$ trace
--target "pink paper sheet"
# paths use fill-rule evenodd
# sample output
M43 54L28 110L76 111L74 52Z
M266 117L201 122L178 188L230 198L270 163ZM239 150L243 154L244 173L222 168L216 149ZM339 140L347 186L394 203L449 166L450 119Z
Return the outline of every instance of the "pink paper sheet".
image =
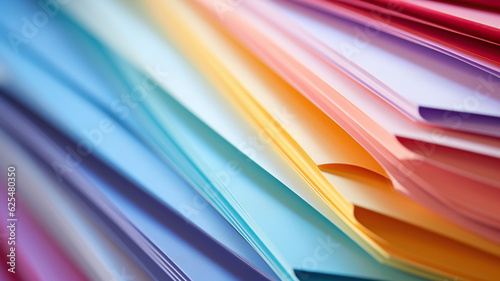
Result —
M7 280L54 281L62 280L83 281L89 280L82 272L52 239L29 211L27 207L23 205L24 201L20 199L16 191L16 203L15 218L17 218L16 225L16 244L11 246L15 247L16 261L16 274L9 273L3 265L1 270L7 272ZM0 201L6 205L2 209L0 217L4 222L8 220L7 201L7 179L4 177L0 177L1 184ZM8 254L6 247L7 241L2 238L2 257ZM17 175L18 184L16 188L21 188L19 177L28 176L22 173ZM5 235L10 235L4 226L0 234Z
M493 75L500 77L500 54L496 45L437 28L377 12L370 11L359 7L355 7L342 2L322 0L292 0L327 12L333 15L357 22L370 28L375 28L384 32L432 49L448 55L463 61L483 70Z
M435 1L388 0L363 0L359 1L341 0L336 0L352 5L372 10L379 11L395 16L416 22L439 28L488 42L495 44L500 44L500 22L498 13L486 10L471 8L453 4Z

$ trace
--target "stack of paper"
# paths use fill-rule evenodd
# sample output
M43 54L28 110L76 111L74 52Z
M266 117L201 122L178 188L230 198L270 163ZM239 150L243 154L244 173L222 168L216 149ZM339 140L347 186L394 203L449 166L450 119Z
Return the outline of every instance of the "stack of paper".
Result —
M77 1L0 1L0 85L0 161L4 227L0 246L4 263L0 280L453 280L498 280L500 276L500 128L500 8L495 1L323 0L213 0Z

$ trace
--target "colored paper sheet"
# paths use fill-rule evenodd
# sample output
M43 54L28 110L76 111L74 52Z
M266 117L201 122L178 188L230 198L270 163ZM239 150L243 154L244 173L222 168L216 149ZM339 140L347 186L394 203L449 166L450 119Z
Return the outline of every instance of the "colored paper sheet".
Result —
M84 120L79 119L75 116L71 124L67 118L59 119L55 117L54 122L71 133L71 137L76 138L79 147L88 143L95 147L96 153L117 170L123 172L129 179L144 188L155 197L168 204L211 235L241 256L248 259L260 267L269 270L267 266L255 252L246 242L224 219L208 206L206 202L164 163L143 145L123 127L115 129L112 125L116 121L116 126L120 126L120 116L108 116L87 100L76 93L71 91L60 83L27 62L22 60L21 56L14 56L10 58L18 60L16 66L25 73L32 71L31 79L40 79L48 89L52 87L53 94L50 100L56 107L61 97L65 97L68 105L64 112L72 117L74 113L84 114L88 119ZM59 160L53 167L60 177L72 173L72 169ZM77 153L76 157L83 161L85 157ZM29 96L18 95L25 100L30 100ZM48 96L38 95L39 98L48 100ZM171 183L166 189L161 183ZM123 150L131 151L127 154L122 154ZM142 161L130 161L134 159L142 159ZM70 153L76 153L74 148ZM91 118L94 113L95 119Z
M473 152L479 154L500 158L497 142L489 138L484 138L469 134L463 134L448 130L438 130L424 126L419 126L405 119L398 116L394 110L390 110L382 102L368 94L359 97L353 94L348 95L350 92L341 91L342 95L380 125L386 128L398 137L413 139ZM314 54L309 54L295 45L303 46L296 41L283 34L273 32L273 26L266 25L261 20L256 21L251 21L252 25L247 24L246 28L253 25L257 28L266 28L264 29L259 29L259 33L269 29L269 33L263 33L274 39L271 41L262 41L262 43L283 42L281 45L286 47L280 51L285 55L289 53L294 53L294 58L307 66L308 70L313 72L324 80L332 82L334 76L328 73L328 68L334 67L334 71L338 69L333 65L329 66L323 62L321 65ZM227 23L234 18L234 15L245 15L248 9L237 9L232 13L227 14L227 19L222 22ZM253 36L244 36L246 32L239 35L239 38L245 38L245 43L258 37L258 33L249 33ZM343 79L347 81L336 81L339 85L336 89L350 81L350 79ZM334 91L325 96L329 99L336 95ZM317 89L324 84L315 84ZM257 52L257 48L253 48L260 56L262 52ZM215 12L212 6L206 6ZM252 47L255 47L256 42L252 42ZM274 47L272 44L268 44L269 48ZM258 2L261 6L265 3ZM272 53L278 58L278 54ZM295 81L290 82L295 85ZM268 49L271 51L275 49Z
M368 0L366 1L357 1L348 3L372 9L379 9L389 14L433 26L489 42L496 44L500 44L500 24L498 20L498 14L494 11L482 9L476 9L438 1L414 1L404 0L400 1L386 0ZM399 9L391 9L397 7Z
M313 7L339 17L363 24L363 32L359 33L360 37L364 41L368 41L371 37L379 35L377 30L421 45L463 61L495 76L500 76L500 58L496 50L496 46L490 43L474 39L441 29L387 15L383 13L368 10L352 6L347 3L336 1L296 0L294 1L308 6Z
M229 225L213 211L205 210L201 213L198 209L201 205L204 210L207 203L194 191L190 189L182 180L176 177L176 180L168 177L174 175L173 171L168 171L168 168L143 148L135 149L136 154L150 162L147 166L138 163L133 167L126 167L124 171L136 171L132 174L139 177L134 179L152 189L154 194L167 202L181 212L190 217L194 214L194 221L203 228L208 230L211 234L216 236L220 241L227 243L241 255L257 261L261 267L267 267L253 251L249 246L242 246L245 242L241 239L239 244L235 243L231 244L234 239ZM75 64L72 72L66 74L67 79L63 81L73 89L94 102L100 102L101 105L112 112L119 111L120 115L116 120L132 129L138 129L134 124L135 119L128 116L131 111L123 112L126 106L122 100L101 83L92 84L95 80L88 78L86 83L81 84L79 80L69 81L76 77L80 79L83 77L95 77L95 73L86 68L80 67L80 64ZM59 74L65 70L57 69L57 62L61 60L61 56L70 61L78 60L79 56L75 53L57 53L51 52L52 48L57 47L61 48L61 40L68 49L74 46L60 39L58 41L44 40L33 42L37 49L44 50L38 54L36 61L50 61L55 63L56 67L50 70L55 70L55 76L60 78ZM158 188L158 182L176 182L184 187L174 194ZM146 173L143 171L148 169L148 166L156 166L157 170ZM88 130L84 137L92 136L92 130ZM89 85L91 85L86 91L79 91ZM121 161L130 157L123 155ZM51 22L53 26L60 22ZM114 155L119 152L115 150ZM126 112L126 116L121 114ZM24 52L19 55L25 55ZM140 170L136 167L142 167ZM166 167L161 169L157 167Z
M500 79L453 58L419 45L381 33L370 36L363 30L363 26L347 21L283 2L282 4L270 10L259 8L253 10L291 34L295 34L308 46L346 72L359 82L401 111L416 120L459 130L471 131L488 135L499 136L500 116L500 101L494 87L500 83ZM455 122L456 116L463 116L460 123ZM480 91L483 87L487 91ZM279 10L283 13L274 13Z
M351 253L347 256L354 254L353 258L360 259L355 262L347 263L349 264L358 266L364 258L366 265L366 268L365 268L367 276L371 276L371 274L380 274L381 278L386 276L386 274L394 274L394 276L398 276L404 274L392 269L386 268L381 265L379 265L370 258L360 249L356 246L346 237L341 233L335 230L335 228L325 220L317 213L316 213L302 201L296 197L293 200L294 196L288 196L291 194L287 194L284 196L278 196L274 198L290 198L286 200L292 200L295 202L289 202L287 206L300 206L304 207L302 211L300 216L308 215L308 219L303 221L287 218L280 219L283 223L295 225L300 222L306 224L298 228L302 230L293 235L284 235L279 230L283 231L289 228L289 226L285 227L282 225L277 225L272 221L267 221L266 227L272 227L274 231L269 231L265 232L273 235L277 235L277 237L273 239L275 243L280 240L282 244L280 247L281 251L286 251L288 259L292 259L299 269L304 258L305 257L298 255L307 251L306 249L314 249L318 247L316 244L317 243L316 238L319 237L326 237L325 243L330 243L332 246L332 241L328 239L334 239L334 241L340 241L334 243L342 243L342 248ZM347 274L346 270L350 270L344 267L348 264L338 265L334 265L338 260L332 258L328 260L328 264L324 264L327 261L323 261L324 272L325 271L329 272L339 270L336 274ZM271 209L276 211L272 213L280 214L284 211L286 215L291 210L287 208L283 208L278 213L279 208L275 209L281 204L269 204L267 208L262 208L262 210L259 206L257 210L264 211L265 213L262 213L258 216L264 216L267 211L265 211ZM286 192L287 188L282 186L278 187L280 183L272 179L272 176L268 175L269 180L274 181L274 185L278 184L278 186L271 188L271 185L269 192L272 190L281 190ZM290 240L283 240L283 237L291 237L288 239L297 239L302 237L304 239L299 239L300 242L294 243L295 246L291 248L286 245L290 245ZM263 202L266 197L260 198L260 200L255 200L255 198L251 199L246 193L247 196L243 196L243 198L248 198L245 200L250 200L245 204L249 204L252 202ZM235 178L235 184L241 186L245 182L238 179L244 175L242 175ZM357 275L359 270L357 267L356 271L353 267L352 269L350 269L352 275ZM345 259L346 255L340 255L340 252L337 257ZM254 188L246 188L241 191L248 190L255 190L256 185ZM314 222L315 229L310 227L312 226L307 226ZM335 237L328 238L328 235L334 235L335 233ZM397 277L400 278L410 278L410 275L405 277ZM227 147L223 147L222 150L227 151ZM222 162L223 166L226 165L227 161ZM259 173L258 178L262 178L262 174ZM331 230L327 231L323 227L327 227ZM261 185L256 186L270 186L266 184ZM44 102L50 102L46 98ZM317 230L310 232L312 228ZM304 238L303 235L307 235L307 239ZM179 126L178 129L185 126ZM215 163L214 161L210 161L210 163ZM63 120L59 118L55 120ZM171 118L168 120L176 120ZM265 170L261 172L265 174ZM298 234L298 238L294 236ZM67 106L71 103L66 103ZM52 113L57 114L57 111ZM231 155L235 154L232 151ZM244 164L243 160L240 161ZM73 109L72 112L76 112ZM220 141L216 142L220 144ZM297 214L294 216L298 216L298 212ZM263 218L260 218L261 222ZM258 237L264 237L263 235ZM307 269L306 267L301 269ZM373 270L375 272L369 272ZM67 120L67 118L62 118ZM266 199L270 200L271 198Z
M315 212L311 213L312 208L290 191L283 185L251 161L219 136L215 135L191 115L173 106L174 102L168 98L146 101L148 110L161 125L162 131L155 130L159 140L165 141L172 138L176 145L181 147L183 153L189 157L210 181L198 182L198 186L202 187L202 191L215 201L229 220L236 224L238 229L247 236L275 268L279 266L287 266L288 273L290 264L295 270L302 269L344 276L354 276L366 278L372 278L368 272L375 269L368 265L366 273L352 271L346 260L345 269L340 271L334 262L340 262L334 256L310 268L303 268L310 266L301 255L314 247L313 237L321 237L325 235L336 235L325 240L330 246L334 244L330 242L343 237L341 247L348 251L354 250L343 235L338 236L338 230L332 230L318 234L318 227L323 224L332 225ZM292 219L299 214L307 218L303 220ZM266 214L272 211L274 218L269 220ZM228 177L222 176L221 171L227 171ZM167 113L171 112L181 115L177 117ZM393 273L387 272L389 279ZM167 155L172 153L165 149ZM198 178L191 174L192 179ZM290 232L292 225L295 230ZM205 137L202 140L198 134ZM277 269L278 274L284 274ZM281 265L277 266L276 259ZM180 121L184 124L175 124ZM322 231L327 231L321 227ZM385 274L381 272L375 274Z
M13 163L31 177L19 177L20 214L25 214L17 275L0 274L0 280L54 280L65 279L120 280L422 280L496 280L500 271L500 175L496 169L500 164L499 65L498 14L493 1L291 0L251 1L210 0L82 1L43 0L39 1L4 1L0 14L0 90L0 166ZM47 262L65 267L59 275Z
M474 219L482 220L484 223L492 225L498 225L491 220L494 212L493 213L490 208L489 212L485 210L480 216L475 215L467 214L467 216L473 216ZM487 197L491 198L495 198L498 196L489 197L491 196L491 192L495 192L496 188L489 183L487 183L481 188L486 191L481 194ZM472 196L471 190L466 187L472 183L479 185L469 180L467 184L460 190L464 190L462 195L458 195L464 198L461 200L466 200ZM455 200L454 205L459 204L465 209L469 208L470 204L462 202L462 203L456 201L457 198L454 199L449 196L445 199L440 200ZM465 185L465 181L460 180L453 184L454 186L461 185ZM491 139L484 139L489 141L493 144L499 144ZM458 175L456 176L448 176L453 179L453 178L457 179L462 176ZM451 162L451 168L455 168L455 162ZM496 205L492 200L490 206L494 207ZM490 216L490 219L483 219L479 216L487 217ZM271 10L271 7L267 7L266 9L262 9L267 11ZM491 172L489 177L496 177ZM455 193L456 189L448 191L454 193ZM434 135L434 137L431 136L431 139L437 139ZM431 187L427 188L427 192L430 192L430 188ZM439 183L434 183L434 186L439 185ZM442 196L440 195L436 195L436 191L434 191L435 196ZM450 156L449 159L453 159L453 156ZM487 179L484 181L492 182ZM365 92L368 96L370 94ZM367 96L364 97L366 101ZM483 167L477 166L481 169ZM447 186L450 183L446 183ZM429 172L427 170L425 173ZM489 193L490 195L485 195ZM450 196L455 196L454 194ZM429 178L433 179L430 176ZM469 193L466 191L469 190ZM396 118L398 117L393 117Z
M294 53L292 57L287 57L287 64L291 63L299 57L310 67L314 68L317 74L322 76L330 84L329 88L313 88L304 93L304 86L309 84L296 84L305 79L309 83L316 83L321 86L316 79L303 75L310 69L305 69L299 64L292 67L303 70L302 75L290 80L297 72L286 73L284 77L293 85L297 86L307 97L311 94L320 94L313 99L326 112L345 128L352 128L353 122L346 123L343 119L347 117L339 114L350 110L350 115L354 114L356 122L362 121L362 129L349 129L348 132L356 138L383 165L396 180L393 184L397 190L464 226L493 240L498 236L493 229L489 229L473 221L478 219L489 224L495 223L489 217L494 219L493 212L481 210L481 215L472 214L469 205L461 204L460 208L450 206L449 199L444 199L435 186L442 177L431 177L429 173L434 173L441 175L448 173L446 181L457 180L456 185L462 185L462 193L456 193L456 189L450 190L452 196L459 195L463 200L476 195L483 196L488 193L477 192L473 193L468 187L467 180L477 186L482 185L491 192L495 192L496 179L495 172L489 169L496 165L480 165L486 161L497 161L489 157L481 157L475 154L461 152L446 148L439 145L415 142L408 140L397 134L395 139L391 134L383 136L383 128L366 117L365 113L372 113L371 117L385 125L391 125L393 130L396 123L400 134L402 130L416 137L415 131L425 132L428 128L408 123L386 108L383 102L360 92L361 88L349 79L342 79L342 74L335 76L335 68L329 69L312 56L308 56L303 50L294 47L294 41L288 41L288 52ZM243 37L244 41L269 62L275 60L270 64L277 72L283 74L282 69L276 68L276 58L282 59L286 52L267 54L254 45L267 42L268 38L259 37L258 41L248 42L249 37ZM428 139L435 143L445 142L448 146L453 138L458 136L469 138L473 136L440 130L428 130ZM342 96L349 98L352 102L343 101L339 96L334 100L320 95L331 89L341 89ZM466 143L468 148L479 145L477 140ZM285 40L279 33L272 33L271 38ZM417 182L417 190L407 178L413 177ZM240 13L238 17L230 18L238 22L245 17ZM341 108L334 111L330 108L336 104L342 104ZM374 148L371 137L379 138L378 143ZM473 170L461 170L459 174L456 170L467 166ZM454 143L464 145L464 140L455 139ZM429 197L428 191L438 198L441 202ZM362 108L354 109L351 103L355 102ZM482 138L493 145L498 144L493 140ZM267 26L260 30L268 32L273 29ZM497 150L490 148L488 156L494 154ZM390 160L391 153L400 159ZM258 22L262 28L262 21L253 20L254 25ZM435 167L430 170L422 162ZM444 187L449 186L449 182L441 182ZM491 207L495 207L495 202L491 201ZM425 187L425 193L418 186ZM239 28L249 27L248 23ZM466 165L473 162L477 161L475 165ZM441 205L445 204L449 205L446 209ZM369 133L360 135L363 130ZM329 95L337 93L330 90ZM230 22L229 16L224 22ZM266 101L265 96L259 100ZM401 186L398 180L406 185ZM246 10L238 9L239 13ZM238 37L242 33L235 33ZM257 38L258 33L252 36ZM398 164L401 160L404 165ZM292 69L289 65L286 69ZM358 112L363 109L364 113ZM420 173L424 178L419 177ZM436 169L440 169L439 174Z
M256 128L237 111L231 103L227 101L200 76L195 71L181 55L158 36L151 32L145 24L140 24L133 14L128 13L123 7L117 6L112 9L104 7L98 9L103 16L103 21L111 15L111 10L115 16L123 14L123 18L118 22L127 22L129 27L137 32L132 33L120 28L120 24L114 25L110 24L106 30L94 30L102 39L122 53L127 53L122 47L134 48L134 52L128 52L128 57L147 74L152 66L144 62L158 58L159 63L152 65L166 75L147 75L148 81L139 76L136 84L152 83L149 79L153 79L166 90L173 97L233 145L288 187L326 217L332 220L334 215L329 208L309 186L305 180L296 172L265 137L264 131ZM115 65L115 72L127 72L126 68L131 68L109 50L106 58L110 65ZM281 119L286 122L293 122L294 116L287 114L286 108L279 108L278 113ZM111 112L117 110L120 115L124 116L129 114L124 105L118 108L111 108ZM130 84L128 91L132 93L136 93L137 86L126 79L122 79ZM121 42L115 40L117 35L124 38ZM102 105L105 107L113 104L112 100ZM134 97L136 101L142 101L144 97ZM145 44L131 44L131 42L141 42ZM225 173L219 175L224 178ZM94 13L93 19L97 18ZM137 106L134 101L133 107ZM105 50L104 46L99 48Z
M244 163L248 161L248 157L241 161L235 156L231 156L226 162L230 164L225 164L220 167L215 169L217 171L215 174L216 178L226 184L231 186L235 185L237 186L243 184L238 181L233 183L233 181L238 180L240 176L238 172L233 169L239 170L238 163ZM167 124L172 123L173 117L169 117L165 116L165 112L170 112L173 110L158 106L162 104L162 99L156 101L152 100L147 102L146 104L155 105L150 108L149 112L155 112L153 115L157 117L156 120L171 120L164 123ZM335 273L337 269L331 266L330 261L327 263L318 265L317 272L323 272L333 274L338 274L340 273ZM177 134L185 130L186 125L181 125L170 129L169 131L174 132ZM258 208L263 210L262 211L271 209L278 210L276 204L267 204L264 206ZM200 153L192 152L194 148L189 146L184 150L190 152L198 156L196 158L207 153ZM297 268L304 268L304 266L310 266L305 262L303 260L301 265L299 261ZM276 236L279 231L275 230L271 231L265 232L265 236L275 233ZM293 257L292 253L288 251L285 251L286 254L285 258L289 259ZM254 198L253 202L266 202L265 197L258 200ZM210 168L214 163L218 163L213 160L208 161L205 163L210 163ZM255 213L255 210L250 209L245 211L251 214ZM225 170L228 174L228 176L222 176L225 174L220 172ZM269 186L270 184L263 183L258 186ZM285 195L286 193L279 197L287 198L290 195ZM197 139L194 137L189 137L188 140ZM247 196L242 196L247 200L251 200L251 198L247 198ZM207 183L202 183L201 186L207 185ZM289 221L294 221L291 219L283 219ZM218 144L222 141L219 140L218 142L213 141ZM283 185L280 189L284 188L287 189ZM187 119L185 115L183 119ZM245 200L238 202L246 202ZM299 205L303 207L303 203ZM305 238L304 242L308 240ZM195 178L192 175L191 178ZM296 276L300 278L302 276ZM133 81L130 77L129 79ZM231 190L235 189L233 187ZM165 128L166 131L168 128ZM234 194L234 190L232 193ZM206 168L202 169L205 170Z
M470 243L471 240L477 241L471 244L480 246L484 250L488 251L497 248L491 243L485 243L480 239L474 238L474 235L466 234L458 228L444 220L439 220L438 217L429 213L430 217L434 218L434 224L428 222L433 220L421 214L426 212L424 209L413 203L414 206L420 210L408 213L393 211L391 212L379 205L376 209L388 215L397 215L400 219L414 223L416 223L420 226L432 230L440 231L440 234L449 235L466 243ZM333 157L341 155L342 151L331 151L332 141L336 135L339 140L334 146L339 147L349 141L346 137L340 138L338 136L345 133L339 127L337 131L331 131L331 135L326 135L323 133L333 126L335 126L335 123L331 122L327 125L317 130L316 133L309 131L306 135L319 135L313 139L320 139L328 140L322 145L319 146L323 149L316 149L316 153L313 152L314 144L309 146L309 151L313 151L311 155L314 159L320 163L328 163L327 158L334 159ZM373 163L369 164L364 164L359 161L359 159L373 159L365 154L360 154L355 162L349 161L353 158L352 151L364 151L358 147L357 149L343 149L343 151L350 151L350 158L346 155L342 156L345 158L336 158L335 163L341 164L358 165L366 169L385 175L385 172L377 165ZM295 111L289 112L290 116L300 117L291 124L296 124L303 119L306 127L311 123L316 124L323 122L328 118L318 119L307 119L306 115L312 115L308 113L315 111L313 106L311 106L301 114ZM402 196L397 197L406 204L411 204L412 202L407 200ZM302 101L297 103L302 105L307 102ZM290 111L290 103L285 108ZM193 98L197 99L200 95L194 96L193 94ZM216 99L218 96L213 96L212 100ZM448 225L450 227L443 227L444 224ZM322 137L317 132L322 132ZM340 186L350 186L344 184ZM346 190L353 189L347 187ZM409 218L405 216L414 216ZM387 188L392 189L389 185ZM415 216L419 216L418 220ZM491 252L499 252L495 250ZM350 140L351 144L354 141Z
M498 11L500 8L500 3L494 0L458 0L453 2L465 6L476 8L490 9L493 11ZM452 1L443 0L440 1L443 2L452 2Z
M327 171L348 172L353 170L365 176L355 178L359 181L365 178L380 183L381 190L373 191L382 196L381 192L393 200L401 201L401 205L413 204L413 208L396 209L389 210L392 204L382 204L377 207L370 205L380 212L417 225L430 230L437 231L443 235L452 237L468 244L472 240L477 241L472 244L477 246L486 251L498 249L492 252L500 253L497 246L493 243L485 243L484 239L476 239L475 235L467 234L453 224L436 216L402 196L396 196L392 191L393 187L384 182L386 173L344 130L322 113L304 98L293 99L290 94L291 90L284 87L275 91L264 92L258 99L262 100L274 96L275 102L269 108L278 107L281 103L287 110L288 114L295 117L293 122L282 122L283 126L302 146L315 163ZM375 200L368 203L367 196L361 196L367 191L361 190L362 186L351 184L341 181L341 184L334 184L337 188L342 190L342 195L349 191L353 192L357 190L356 196L350 196L350 202L357 202L363 206L368 207L363 204L377 204ZM248 78L253 81L257 80L259 76ZM233 95L233 91L228 90L228 95ZM287 93L277 96L278 92ZM336 177L328 174L329 178Z
M92 215L88 213L88 209L66 192L54 176L39 168L21 148L11 139L2 132L2 166L16 163L32 176L23 179L23 187L18 190L18 194L23 200L24 204L30 208L38 220L49 234L66 252L88 275L90 279L103 281L115 279L119 280L132 277L142 280L151 280L147 274L108 235L101 225L94 221Z
M22 197L14 195L14 200L7 201L7 192L1 192L0 197L2 202L10 202L15 209L14 216L9 216L8 211L1 211L0 216L3 221L13 222L15 226L15 230L16 235L13 240L2 239L3 245L10 246L15 250L11 251L10 247L2 248L2 255L10 256L14 253L15 260L12 267L9 264L11 258L7 256L6 267L2 267L2 272L6 272L8 277L0 280L18 280L14 277L20 276L25 280L41 280L45 281L61 279L80 281L89 280L87 276L76 265L52 238L35 219L24 204ZM0 232L4 238L10 237L10 229L6 228ZM17 188L23 188L24 183L22 180L17 182ZM3 170L8 171L8 165L2 165ZM8 183L7 177L2 177L2 182ZM8 186L6 183L2 190L8 191ZM16 178L15 169L11 178ZM7 271L11 267L13 271ZM2 164L7 163L5 159Z
M222 47L217 49L222 49L225 55L228 56L229 54L233 55L235 54L227 52L227 48L224 48ZM182 32L182 33L184 37L186 36L187 32L185 31ZM191 43L190 45L194 46L194 45L198 46L200 45L199 43L195 44ZM210 40L210 42L219 42L219 40ZM234 61L235 57L233 56L232 55L231 60ZM202 33L205 34L207 34L207 31L206 31ZM183 46L186 47L187 45L187 44ZM243 75L239 76L242 77L243 77ZM190 25L192 26L192 22ZM212 57L216 57L218 56L214 56ZM254 78L251 79L255 80ZM186 26L188 25L183 25ZM206 49L205 47L204 49ZM213 69L212 70L213 72Z
M126 231L127 225L130 232L137 232L136 228L127 223L126 219L120 216L106 200L97 192L92 192L93 186L88 185L86 179L75 172L69 176L59 177L58 180L71 192L76 195L77 199L82 201L91 213L96 223L103 225L104 230L109 234L111 239L121 247L136 264L148 272L149 278L155 280L159 279L168 280L188 280L185 274L165 255L157 255L156 257L162 261L157 264L154 261L154 256L147 252L148 249L156 250L154 245L146 238L138 234L127 236ZM9 114L14 122L24 129L22 133L7 124L6 129L17 138L16 140L25 145L30 149L36 151L38 157L42 158L50 169L53 164L62 161L55 156L54 150L58 150L60 156L64 159L68 159L68 155L60 148L48 146L46 141L48 137L42 134L34 128L34 124L28 122L21 117L19 112L15 112L9 103L7 102L1 105L4 114ZM32 138L26 138L26 136L33 137L39 140L35 145ZM77 187L84 186L80 189Z
M107 29L92 29L98 37L130 60L145 73L149 73L151 69L161 71L150 77L164 88L176 99L235 146L239 147L244 153L292 189L302 197L309 201L314 200L307 190L296 187L304 184L302 178L297 175L262 136L262 132L248 125L248 121L243 118L234 117L238 114L230 102L217 98L220 94L208 83L201 78L182 56L174 49L148 29L148 26L140 22L138 18L121 7L115 7L110 4L99 4L103 6L99 8L100 19L105 20L113 15L121 20L114 22L110 22ZM120 22L127 22L127 26L136 32L128 32L122 28ZM281 118L294 118L288 116L284 108L276 109L284 116ZM131 42L143 42L140 44L131 44ZM110 101L104 105L110 105ZM112 54L107 56L113 58Z
M34 14L41 9L40 3L32 3L25 1L10 1L6 9L1 9L0 28L8 34L6 50L9 54L23 56L42 67L52 75L82 95L97 103L117 106L116 93L127 91L105 71L110 68L103 59L97 53L88 51L98 46L98 42L93 41L89 38L81 40L81 32L70 24L62 11L62 6L58 6L53 18L50 18L50 24L45 25L33 31L35 35L27 41L15 41L16 36L31 36L25 32L31 31L29 23L19 24L18 19ZM135 131L141 130L133 118L128 118L125 124Z
M300 245L301 244L305 242L303 241L309 241L308 244L313 244L319 243L313 238L316 237L321 237L325 236L327 240L325 240L326 242L324 243L332 243L326 235L327 232L329 236L335 233L335 231L322 232L324 233L320 235L321 232L317 232L319 230L316 230L316 236L311 234L310 239L301 239L299 240L304 242L296 243L291 243L291 242L287 240L283 240L282 234L281 236L281 240L284 245L281 245L282 250L283 252L286 248L287 249L296 255L299 253L304 253L305 248L306 249L312 249L319 246L316 246L311 248L311 245ZM398 273L397 271L390 269L384 269L384 270L381 269L384 267L375 263L369 266L370 262L370 261L373 262L362 250L358 248L354 245L353 244L350 248L346 248L346 252L348 249L352 250L351 255L355 253L356 253L355 256L362 259L358 261L359 262L353 262L349 264L354 265L359 265L362 260L363 259L366 259L367 264L366 270L374 270L376 271L369 274L373 274L375 273L379 270L382 270L379 274L382 274L381 277L386 275L382 272L386 272L386 274L395 274L396 276L403 273ZM306 204L303 209L306 209L302 211L306 213L301 213L301 217L307 214L311 214L309 215L309 219L302 222L308 224L315 221L316 220L320 219L321 222L321 216L310 209L310 211L305 211L309 208ZM349 245L350 242L347 237L340 233L336 234L335 239L337 239L337 235L339 240L346 243L342 243L343 247L343 248ZM275 235L277 235L281 232L277 230L280 229L286 229L280 225L275 225L274 220L272 225L268 225L267 227L273 227L274 231L265 232ZM346 270L338 268L340 265L335 266L331 266L334 265L334 259L331 259L331 261L328 266L326 264L325 266L325 270L331 271L336 269L341 270L339 274ZM302 220L287 219L283 219L279 221L281 221L284 223L290 223L295 224L302 221ZM289 202L290 206L300 206L305 204L298 198L292 200L296 203L293 204ZM302 226L298 228L304 230L298 231L297 235L301 235L299 236L305 235L304 232L305 231L310 228L304 226L303 228ZM317 222L317 226L315 227L320 227L320 230L321 229L329 224L325 221L322 223ZM295 263L299 263L299 267L302 261L303 257L299 259L300 255L299 257L295 257ZM271 188L271 190L282 190L286 191L287 189L282 186L278 188ZM263 201L265 197L258 201L252 200L249 202L247 202L247 204L251 202L261 202ZM281 212L289 212L289 209L285 208L280 211ZM288 196L278 196L277 198L289 198L289 194ZM287 246L285 248L285 245L297 245L291 248ZM234 183L237 184L241 186L242 182L238 182ZM351 274L360 274L358 273L354 273L354 269L350 269L353 270ZM405 276L407 277L398 277L401 278L409 278L409 276ZM274 180L275 182L274 186L275 185L279 183ZM343 256L343 259L345 259L345 256L341 255L337 257ZM236 178L235 177L235 181L240 177L242 177L240 176ZM263 177L261 176L263 175L259 174L259 178ZM375 268L380 267L381 266L382 268L378 269ZM251 200L249 196L247 200ZM269 207L275 209L276 207ZM261 186L267 186L265 184ZM270 206L273 206L273 204L270 204ZM261 210L266 210L266 208L265 208ZM339 243L340 245L340 242L336 242L334 243ZM291 256L291 253L287 254ZM329 228L333 227L334 226L330 226ZM253 189L249 189L251 190L255 189L254 187ZM226 149L224 148L224 150L228 150ZM270 177L269 175L266 177ZM265 214L261 214L261 216L263 215ZM268 224L270 223L272 222L268 222ZM265 173L264 171L261 172ZM334 230L334 227L333 229L330 230ZM299 248L296 247L298 247L300 244ZM212 160L211 163L213 163ZM226 163L228 162L223 162ZM268 200L270 199L269 197ZM342 265L345 266L347 265Z
M187 223L183 217L160 203L154 204L155 200L127 181L103 165L88 159L69 175L64 176L63 180L68 182L84 197L92 202L101 215L105 217L108 227L116 224L118 237L122 237L120 233L128 235L130 239L124 239L128 244L147 245L145 252L150 252L157 258L150 263L164 264L169 279L175 280L179 279L186 280L192 278L197 279L203 276L211 279L224 280L271 280L263 275L222 245L218 243L201 230ZM37 144L24 139L35 153L43 151L50 152L39 155L48 164L64 161L66 154L63 147L70 147L77 150L77 146L69 140L58 134L53 129L41 122L35 123L40 130L34 129L33 123L19 116L14 112L9 112L12 119L19 126L24 128L22 134L38 139ZM147 257L143 257L137 262L144 263L148 261ZM22 116L27 117L31 115L25 112ZM95 175L99 170L101 175ZM176 264L169 265L169 261ZM176 267L179 262L181 267ZM151 268L148 264L144 266Z

